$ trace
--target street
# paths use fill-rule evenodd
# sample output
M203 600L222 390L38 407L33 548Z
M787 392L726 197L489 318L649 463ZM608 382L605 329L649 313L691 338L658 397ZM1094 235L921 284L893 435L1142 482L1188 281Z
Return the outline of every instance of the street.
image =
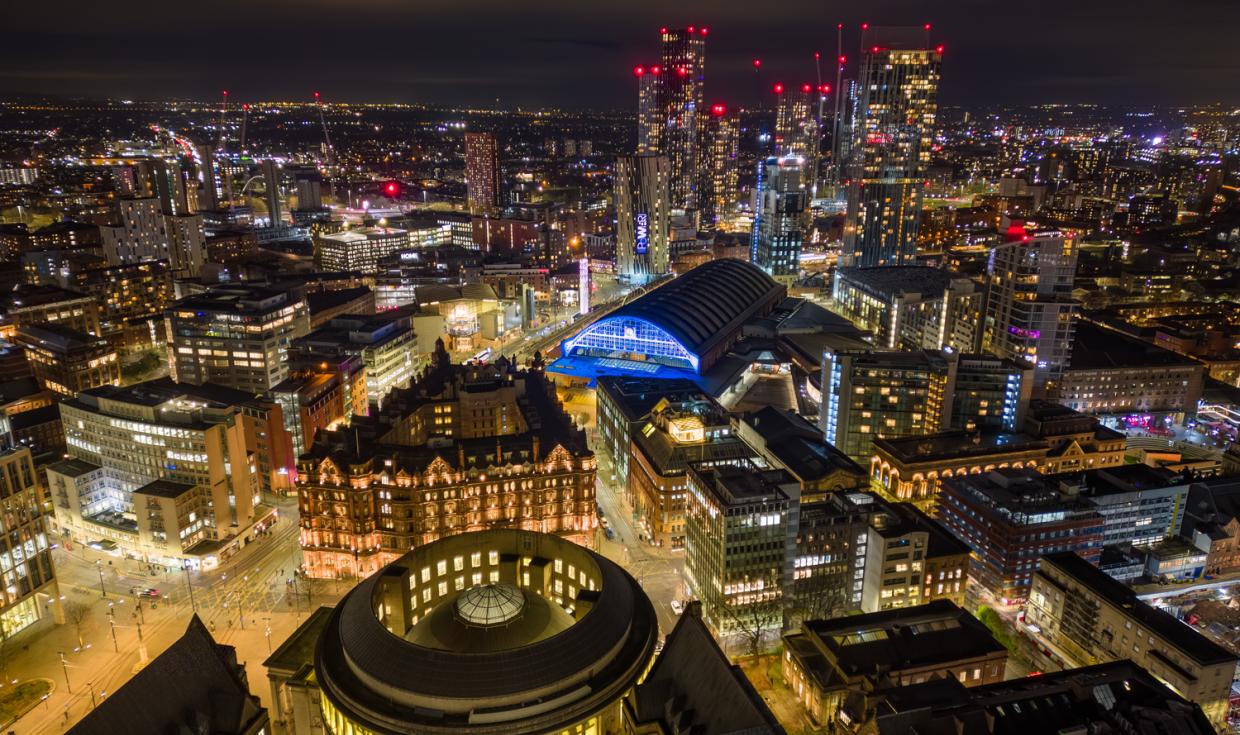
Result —
M294 631L308 609L337 601L345 584L322 583L310 586L313 599L307 600L307 585L290 586L287 581L301 560L295 504L289 501L281 503L281 518L268 535L259 538L215 570L207 573L151 572L139 561L124 559L75 544L72 552L61 548L54 553L67 620L26 645L8 652L7 676L13 679L45 678L54 683L49 698L10 727L17 733L60 734L181 636L195 610L219 642L234 645L247 670L252 691L270 707L263 659ZM159 598L149 599L131 593L151 588L158 590Z

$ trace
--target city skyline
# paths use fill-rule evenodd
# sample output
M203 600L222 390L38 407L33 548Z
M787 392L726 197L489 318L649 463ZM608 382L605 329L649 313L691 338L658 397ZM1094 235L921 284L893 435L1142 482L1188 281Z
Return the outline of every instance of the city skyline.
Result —
M707 97L735 105L750 104L757 95L750 64L762 58L764 87L777 80L791 85L814 81L813 52L834 56L836 23L844 25L848 75L854 74L861 25L933 25L935 41L945 43L943 103L951 105L1072 102L1178 104L1240 101L1240 89L1228 83L1239 67L1224 55L1226 29L1240 23L1240 7L1215 0L1194 0L1153 25L1143 21L1164 6L1109 0L1034 13L956 2L927 9L903 0L826 10L803 1L757 10L738 4L688 3L671 16L645 2L602 10L555 2L532 14L482 2L467 11L453 6L405 7L390 0L352 2L347 13L312 13L281 0L262 4L220 3L210 15L131 1L121 10L80 2L61 4L54 15L39 5L10 7L11 26L20 30L0 53L0 96L34 95L212 99L225 87L239 99L302 99L316 89L335 101L624 109L632 96L629 70L651 58L649 40L661 25L707 24L712 30ZM223 41L265 28L279 28L230 53L214 53ZM259 49L278 63L258 69L251 58ZM40 56L40 49L57 48L55 59Z

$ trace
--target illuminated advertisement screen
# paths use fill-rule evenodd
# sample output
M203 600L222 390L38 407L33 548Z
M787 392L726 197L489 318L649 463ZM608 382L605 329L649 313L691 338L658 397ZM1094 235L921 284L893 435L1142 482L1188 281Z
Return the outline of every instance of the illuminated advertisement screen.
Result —
M648 247L649 228L648 217L648 213L640 212L635 214L635 252L638 254L646 254Z

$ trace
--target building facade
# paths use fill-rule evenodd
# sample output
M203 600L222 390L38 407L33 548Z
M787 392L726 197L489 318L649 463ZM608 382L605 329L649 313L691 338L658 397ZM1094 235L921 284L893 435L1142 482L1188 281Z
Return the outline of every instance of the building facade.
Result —
M621 278L638 283L644 283L668 273L670 268L670 213L669 184L671 173L667 156L653 154L617 157L614 190L614 204L616 212L616 272Z
M471 214L480 215L495 214L502 206L502 186L499 163L498 145L494 134L487 132L467 132L464 137L465 143L465 175L467 187L467 201Z
M30 450L23 447L0 450L0 495L5 511L0 519L3 538L0 542L0 580L4 581L0 594L0 632L7 643L58 622L64 621L60 592L52 561L47 519L52 513L52 506L45 488L40 481Z
M761 268L779 282L789 285L799 277L801 252L809 193L804 181L805 158L795 156L785 156L778 158L769 158L759 163L756 208L751 241L751 262Z

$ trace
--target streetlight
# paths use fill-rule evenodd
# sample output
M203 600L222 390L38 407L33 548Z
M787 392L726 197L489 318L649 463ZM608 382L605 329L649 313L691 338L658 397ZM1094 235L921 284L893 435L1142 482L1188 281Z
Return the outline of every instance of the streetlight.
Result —
M101 596L106 600L106 589L104 583L104 579L102 571L101 561L97 559L95 563L99 578L101 592Z
M64 674L66 685L66 689L67 693L72 693L72 691L69 680L67 660L63 651L58 652L58 653Z
M184 571L186 583L191 603L192 608L195 614L197 612L189 570L188 560L182 560L182 570Z
M266 623L265 635L269 653L270 655L272 651L271 646L271 636L270 617L265 617L264 619Z
M119 653L119 647L116 634L115 616L114 613L113 604L109 601L108 617L111 630L111 635L113 639L115 652Z

